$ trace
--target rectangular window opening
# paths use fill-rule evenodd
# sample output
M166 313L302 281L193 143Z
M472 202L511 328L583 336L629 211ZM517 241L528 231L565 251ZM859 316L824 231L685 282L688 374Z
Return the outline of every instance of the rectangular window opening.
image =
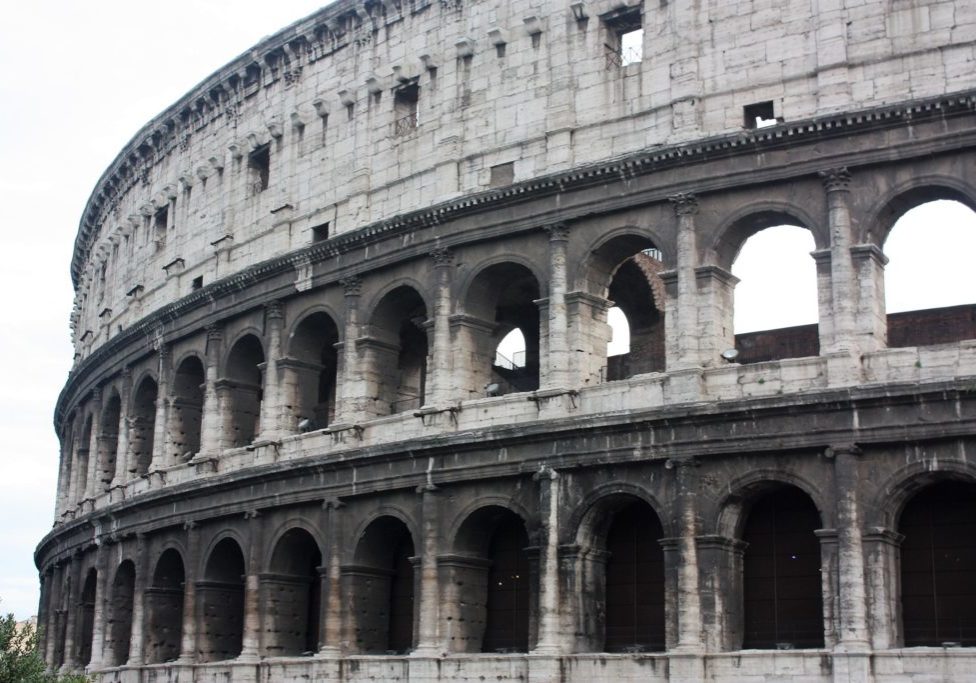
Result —
M394 90L394 110L395 132L396 136L406 135L416 129L419 123L418 117L420 89L416 81L412 81Z
M494 188L507 186L513 184L514 180L514 161L497 165L490 167L490 172L489 187Z
M312 235L312 242L314 243L324 241L329 238L329 231L330 223L326 222L319 225L312 227L311 231Z
M201 289L203 286L203 276L199 276L192 279L191 285L191 290L194 291Z
M606 64L607 69L622 67L642 62L643 56L643 42L644 34L641 11L639 7L626 7L604 14L601 18L607 30L608 34L605 50Z
M260 193L268 188L270 175L270 145L266 144L257 148L251 152L248 158L248 166L252 188L254 194Z
M166 241L166 234L168 226L168 206L164 206L156 211L153 219L154 229L154 238L158 245Z
M744 116L744 127L747 129L757 129L775 125L779 122L775 116L773 101L766 101L744 106L743 110Z

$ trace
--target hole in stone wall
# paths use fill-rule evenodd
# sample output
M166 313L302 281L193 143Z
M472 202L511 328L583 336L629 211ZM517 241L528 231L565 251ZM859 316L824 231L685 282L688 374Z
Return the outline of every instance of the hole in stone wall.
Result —
M323 223L312 227L311 231L313 243L327 240L329 237L330 222L325 222Z
M514 162L503 163L490 167L489 187L496 188L511 185L514 181Z
M256 194L262 192L268 188L270 176L270 145L266 144L258 147L251 152L248 157L248 165L252 194Z
M748 105L743 108L744 122L744 127L748 129L756 129L778 124L774 111L774 105L773 101L765 101Z

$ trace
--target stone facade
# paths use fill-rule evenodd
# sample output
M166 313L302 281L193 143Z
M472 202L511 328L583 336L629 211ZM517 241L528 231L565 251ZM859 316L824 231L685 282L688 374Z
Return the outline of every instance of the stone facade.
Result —
M204 82L141 130L102 177L84 212L71 265L78 298L71 318L77 360L55 410L62 450L54 530L38 545L44 653L52 669L91 671L98 681L596 681L971 681L976 658L976 599L965 586L976 571L975 510L976 343L970 307L886 316L882 244L895 221L913 206L941 197L976 206L976 10L968 1L842 2L812 10L810 3L558 3L341 0L262 42ZM735 253L754 232L783 222L808 228L816 243L819 325L736 338L732 331ZM631 323L632 353L608 360L607 310L616 302ZM509 365L494 362L498 341L515 328L526 338L525 358ZM622 35L643 28L642 55L624 51ZM753 113L776 123L753 129ZM721 355L738 345L741 363Z

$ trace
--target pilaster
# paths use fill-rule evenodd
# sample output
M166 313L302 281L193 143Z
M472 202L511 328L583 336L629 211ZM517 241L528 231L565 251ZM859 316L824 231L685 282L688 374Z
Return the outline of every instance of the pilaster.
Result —
M169 391L171 368L171 351L167 344L160 343L157 353L158 360L157 381L157 393L153 431L153 450L149 468L150 472L166 464L166 454L170 451L169 436L169 413L171 406Z
M549 282L548 305L548 338L547 357L544 376L540 378L540 387L547 389L569 387L569 372L567 314L566 304L567 282L567 248L570 230L565 223L556 223L545 228L549 236Z
M323 605L323 618L318 656L339 656L343 649L342 637L343 621L343 596L341 590L341 554L343 529L342 510L344 505L337 497L323 501L322 509L324 513L327 544L324 562L322 599Z
M351 276L340 281L344 289L345 319L342 350L341 348L342 366L340 384L337 390L337 395L341 395L342 399L337 410L336 422L342 424L354 424L361 413L364 399L362 383L362 374L355 340L359 337L359 307L362 288L362 279L356 276Z
M242 641L242 648L237 661L249 662L258 660L260 651L261 618L260 603L260 578L259 574L263 544L263 526L261 512L255 509L245 513L245 518L248 522L249 536L249 548L245 580L244 603L244 615Z
M135 571L135 578L133 598L129 654L127 666L141 666L143 662L144 638L146 613L145 606L145 596L148 583L148 557L146 537L144 533L137 533L136 540Z
M544 467L533 477L538 485L540 519L539 586L538 611L538 637L532 654L549 655L557 655L566 649L561 628L562 624L558 549L559 525L559 475L555 469Z
M695 231L695 217L698 213L699 207L696 196L689 193L670 195L669 200L672 204L678 222L677 229L677 259L676 272L677 276L676 301L677 324L675 331L675 340L677 347L675 351L674 369L696 367L700 365L698 342L700 333L698 316L697 285L695 270L698 264L697 241Z
M218 380L219 365L223 342L223 327L217 323L208 326L206 331L207 339L205 357L205 380L202 415L201 420L201 443L199 457L215 457L219 452L221 447L222 433L222 422L216 385Z
M284 319L284 310L281 301L272 301L265 306L266 353L263 393L260 410L260 434L256 436L262 440L275 440L281 437L284 420L282 414L282 405L278 364L281 358L281 338Z
M196 606L196 583L198 579L199 549L199 528L194 521L188 520L184 525L186 548L182 625L180 652L178 662L185 664L192 664L196 659L196 643L197 629Z
M454 259L452 253L446 248L433 249L430 255L433 261L436 284L432 318L433 322L433 336L432 359L428 367L428 377L426 385L425 406L442 406L450 401L453 383L451 358L453 353L450 335L451 283L454 267Z
M432 484L427 484L418 488L418 492L422 497L422 529L421 550L419 566L420 580L420 596L417 645L413 654L420 657L428 656L432 657L439 656L445 649L440 636L440 604L442 597L439 589L437 557L438 553L438 536L440 528L440 503L437 487Z

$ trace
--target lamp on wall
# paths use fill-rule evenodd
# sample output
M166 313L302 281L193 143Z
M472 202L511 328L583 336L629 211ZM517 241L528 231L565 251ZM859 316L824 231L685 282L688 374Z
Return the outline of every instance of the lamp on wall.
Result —
M739 355L739 351L734 348L730 348L720 353L721 357L728 362L734 362Z

